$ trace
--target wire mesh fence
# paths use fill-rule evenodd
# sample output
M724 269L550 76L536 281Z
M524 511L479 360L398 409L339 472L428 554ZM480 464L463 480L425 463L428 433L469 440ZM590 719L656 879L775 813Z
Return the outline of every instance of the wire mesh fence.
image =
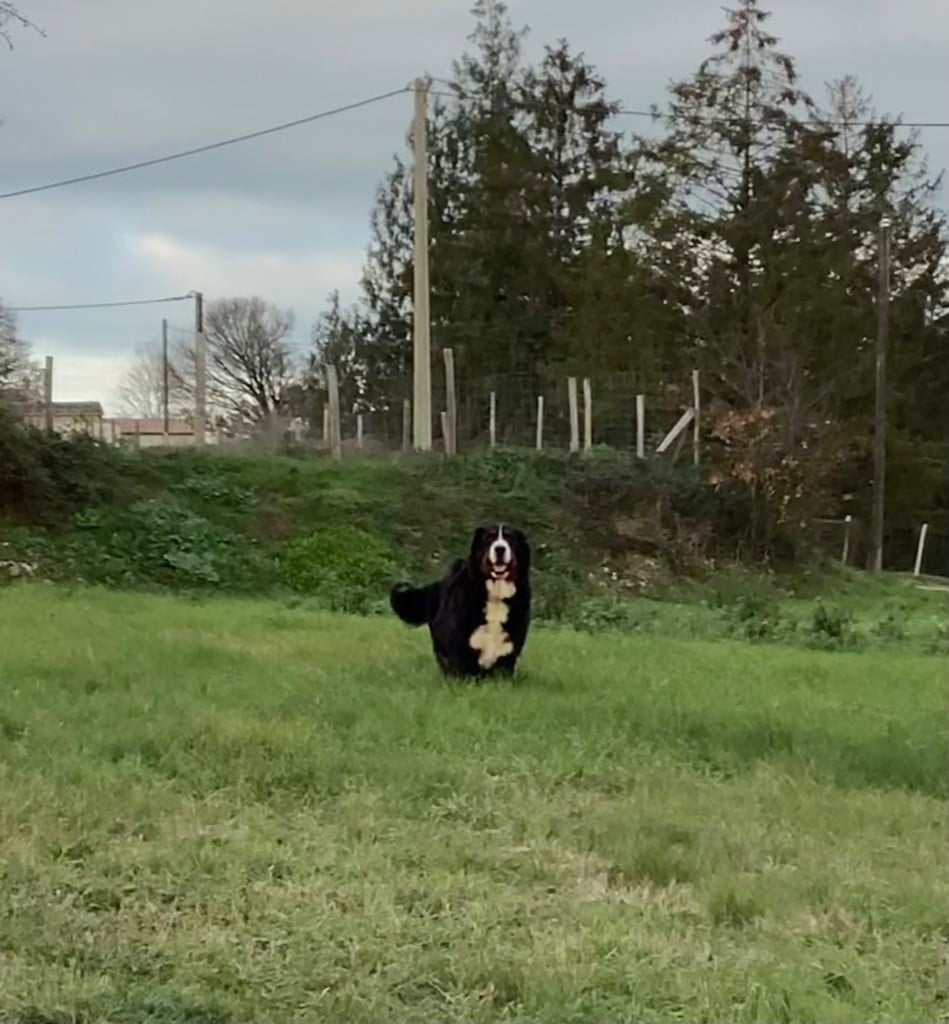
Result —
M644 450L653 452L684 411L692 406L692 385L688 374L682 379L648 380L631 373L606 373L584 377L554 376L523 374L486 374L456 381L456 449L461 452L497 446L558 450L603 446L636 452L638 423L637 406L641 411ZM339 419L343 448L370 451L394 451L412 447L412 420L408 388L404 397L364 411L340 408ZM433 381L432 424L433 450L444 451L448 402L443 383ZM324 402L316 404L304 435L306 441L319 447L329 444L328 405Z
M921 543L922 523L919 528L899 527L887 527L884 531L884 569L899 572L915 572L918 559L920 575L949 577L949 532L939 529L927 529ZM870 523L861 518L839 519L819 518L810 522L810 540L812 547L822 555L858 569L867 568L871 542Z

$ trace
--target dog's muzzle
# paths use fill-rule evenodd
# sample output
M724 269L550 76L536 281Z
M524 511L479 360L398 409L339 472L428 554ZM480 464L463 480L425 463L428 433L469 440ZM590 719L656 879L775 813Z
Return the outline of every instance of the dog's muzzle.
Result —
M513 565L513 553L508 542L502 538L491 544L488 554L488 566L492 579L504 579L510 575Z

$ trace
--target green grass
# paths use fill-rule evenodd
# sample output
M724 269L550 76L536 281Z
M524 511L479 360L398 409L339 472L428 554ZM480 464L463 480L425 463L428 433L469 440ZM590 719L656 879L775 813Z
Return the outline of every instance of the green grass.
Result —
M270 601L190 599L37 585L0 588L0 1019L13 1022L107 1021L937 1021L946 1015L946 701L944 660L901 652L826 652L723 640L594 635L550 628L534 631L517 681L473 687L446 684L436 675L425 635L388 619L346 617Z

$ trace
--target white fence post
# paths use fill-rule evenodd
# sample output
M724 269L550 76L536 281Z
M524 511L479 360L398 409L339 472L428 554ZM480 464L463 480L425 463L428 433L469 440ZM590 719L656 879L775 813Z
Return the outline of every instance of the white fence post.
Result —
M569 451L572 453L579 451L579 421L577 387L577 379L574 377L568 377L568 392L570 427L570 442Z
M645 408L645 394L636 394L636 452L639 459L645 459L645 439L644 430Z
M496 445L496 392L491 390L489 398L489 448L493 451Z
M584 451L589 452L592 447L592 395L591 382L589 378L584 378L583 383L584 409Z

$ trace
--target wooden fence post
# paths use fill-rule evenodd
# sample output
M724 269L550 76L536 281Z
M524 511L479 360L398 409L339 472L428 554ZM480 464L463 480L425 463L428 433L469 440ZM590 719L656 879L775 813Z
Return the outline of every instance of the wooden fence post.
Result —
M914 576L918 577L921 572L925 544L928 531L928 523L923 523L921 529L918 544L914 568Z
M491 390L489 402L489 444L490 450L494 451L496 444L496 392Z
M444 348L443 353L445 368L446 390L446 415L448 432L446 436L446 454L455 456L457 449L456 439L457 419L453 349L449 348Z
M699 466L700 456L700 406L699 383L699 370L692 370L693 396L694 417L693 424L693 462L695 466Z
M445 455L450 455L450 443L448 414L444 410L439 413L441 430L443 439Z
M324 448L328 448L330 443L329 432L329 406L328 403L323 407L323 415L322 438Z
M410 398L403 399L403 431L402 448L404 452L408 452L411 447L412 415Z
M636 454L639 459L645 459L645 439L644 430L645 408L645 394L636 394Z
M540 394L537 398L537 412L536 435L536 447L539 452L543 447L543 430L544 398Z
M339 460L342 456L340 424L340 413L337 368L331 364L326 366L329 418L329 439L333 458Z
M363 446L363 414L358 412L356 420L356 442L358 450L362 450Z
M45 360L44 381L44 416L45 428L47 432L52 432L54 428L54 422L52 396L53 388L53 356L46 356Z
M572 453L579 451L579 422L577 388L577 379L574 377L568 377L568 384L569 418L570 424L570 440L569 451Z
M589 452L592 447L592 397L591 382L589 378L584 378L583 383L584 407L584 451Z
M842 564L846 565L848 562L850 543L852 516L848 513L844 519L844 531L843 548L841 558Z
M665 452L674 441L678 440L679 444L676 449L677 453L684 437L684 431L694 416L694 409L690 407L684 411L677 422L660 443L656 450L657 454L661 454Z

